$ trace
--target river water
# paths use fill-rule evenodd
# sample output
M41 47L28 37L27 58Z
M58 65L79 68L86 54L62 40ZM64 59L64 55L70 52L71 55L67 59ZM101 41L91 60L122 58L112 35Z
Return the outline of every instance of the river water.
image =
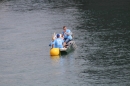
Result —
M32 0L1 0L0 3L0 86L130 86L130 40L130 0L105 0L107 1L99 0L69 0ZM48 46L50 42L53 33L61 33L64 25L71 30L74 34L74 40L77 45L77 49L69 54L58 57L51 57L49 53L50 47Z

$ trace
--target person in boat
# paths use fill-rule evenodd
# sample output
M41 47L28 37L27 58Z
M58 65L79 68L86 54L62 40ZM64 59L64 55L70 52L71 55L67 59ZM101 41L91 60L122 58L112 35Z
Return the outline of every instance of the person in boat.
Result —
M62 37L64 37L64 45L65 47L67 43L72 40L72 34L71 30L67 29L66 25L65 27L64 25L63 28Z
M61 37L60 39L60 34L57 34L57 37L52 44L52 48L63 48L63 45L64 41Z
M53 36L52 35L52 40L50 44L48 45L52 47L52 44L54 44L55 37Z

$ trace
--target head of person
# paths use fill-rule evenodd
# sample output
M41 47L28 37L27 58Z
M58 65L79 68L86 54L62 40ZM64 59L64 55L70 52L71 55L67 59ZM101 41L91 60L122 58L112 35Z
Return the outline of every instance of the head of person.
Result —
M63 31L65 32L67 28L66 26L63 26Z
M60 36L60 34L57 34L57 38L61 37Z

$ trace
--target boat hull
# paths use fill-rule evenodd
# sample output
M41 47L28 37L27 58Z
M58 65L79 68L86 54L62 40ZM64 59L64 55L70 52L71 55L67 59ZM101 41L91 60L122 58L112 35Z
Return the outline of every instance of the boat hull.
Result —
M76 49L77 46L74 41L70 41L67 43L67 47L65 48L60 48L60 52L63 53L67 53L71 51Z

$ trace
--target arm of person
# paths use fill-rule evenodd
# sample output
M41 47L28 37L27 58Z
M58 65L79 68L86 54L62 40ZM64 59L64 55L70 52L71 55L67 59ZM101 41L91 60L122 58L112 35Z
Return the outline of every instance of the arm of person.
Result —
M55 42L56 41L53 41L52 44L52 48L56 47L54 46Z
M65 32L65 34L70 35L72 35L72 32L69 30Z
M54 44L52 44L52 48L54 48Z
M65 44L63 38L62 40L62 45L64 49Z
M64 32L62 32L61 36L64 37Z
M49 45L51 48L52 44L52 40Z

